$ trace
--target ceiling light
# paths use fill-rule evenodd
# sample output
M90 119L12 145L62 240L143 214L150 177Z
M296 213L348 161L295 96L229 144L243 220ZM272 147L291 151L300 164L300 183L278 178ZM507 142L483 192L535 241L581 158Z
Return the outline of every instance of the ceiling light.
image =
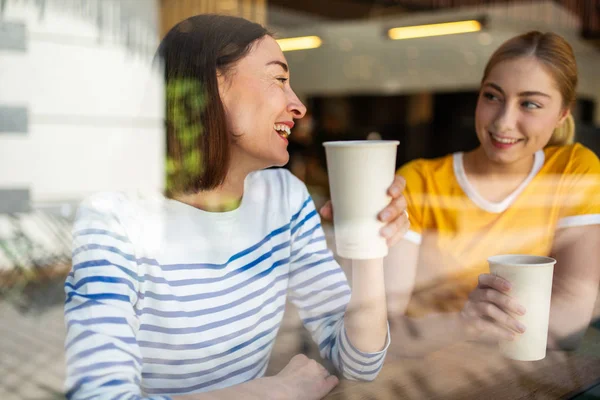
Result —
M393 28L388 30L388 36L394 40L406 39L446 35L481 31L482 27L482 23L477 20L468 20L462 21L441 23Z
M298 37L279 39L277 41L282 51L289 51L309 49L317 48L321 46L322 42L321 38L317 36L305 36L301 37Z

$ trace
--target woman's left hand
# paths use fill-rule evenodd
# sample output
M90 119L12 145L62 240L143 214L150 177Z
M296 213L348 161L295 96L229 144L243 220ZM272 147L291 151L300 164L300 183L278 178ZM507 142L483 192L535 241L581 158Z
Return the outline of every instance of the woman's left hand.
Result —
M388 190L388 193L392 199L389 205L377 215L379 219L387 224L381 230L381 235L386 238L388 246L391 247L398 243L404 236L408 230L410 225L407 211L406 210L407 205L406 200L402 194L404 190L406 183L405 179L400 176L396 176L393 183ZM329 201L320 209L320 213L323 218L330 221L333 219L333 211L331 201Z

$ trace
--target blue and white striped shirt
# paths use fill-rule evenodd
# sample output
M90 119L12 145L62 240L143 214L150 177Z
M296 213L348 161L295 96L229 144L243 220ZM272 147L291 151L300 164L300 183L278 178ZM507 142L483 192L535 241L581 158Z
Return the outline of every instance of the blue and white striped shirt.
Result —
M304 325L318 344L322 356L327 357L347 379L373 380L382 366L386 352L362 353L352 346L346 335L343 318L350 296L350 290L343 272L327 248L318 213L303 183L284 169L257 171L247 177L242 202L236 210L222 213L210 213L164 197L135 200L117 193L97 195L82 203L74 226L73 268L65 284L66 297L65 314L67 329L67 397L74 399L168 399L172 395L221 389L264 375L288 297L297 307Z

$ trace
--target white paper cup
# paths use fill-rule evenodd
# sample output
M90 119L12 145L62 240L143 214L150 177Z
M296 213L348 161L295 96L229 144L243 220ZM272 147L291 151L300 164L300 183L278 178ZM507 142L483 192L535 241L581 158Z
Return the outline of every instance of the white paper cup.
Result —
M499 347L502 354L511 359L522 361L533 361L545 358L546 352L554 266L556 262L553 258L528 255L499 255L488 258L490 272L503 278L511 283L512 287L508 294L519 302L526 310L525 316L513 315L516 319L525 325L526 329L525 333L519 335L512 341L500 340Z
M384 224L378 220L377 216L389 203L391 199L387 192L395 177L396 157L398 141L378 140L366 140L362 141L337 141L324 143L326 154L329 183L334 214L334 228L336 251L340 257L352 259L371 259L385 257L388 253L386 239L380 235L380 231Z

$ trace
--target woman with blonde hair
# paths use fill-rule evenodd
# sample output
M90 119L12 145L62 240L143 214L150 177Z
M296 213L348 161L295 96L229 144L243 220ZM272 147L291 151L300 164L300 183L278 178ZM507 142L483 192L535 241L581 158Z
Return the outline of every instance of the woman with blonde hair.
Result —
M530 254L551 256L556 259L548 347L573 348L578 344L591 319L600 277L600 205L599 190L600 162L594 153L580 144L574 144L574 124L570 109L576 99L577 67L571 46L559 34L530 32L505 41L492 55L483 74L475 115L475 128L480 144L474 151L454 153L438 159L411 161L397 172L407 180L406 195L411 228L402 241L392 249L386 261L386 280L389 312L396 323L392 335L400 353L422 354L458 340L512 338L527 330L512 316L528 312L510 296L510 283L488 273L487 257L497 254Z

